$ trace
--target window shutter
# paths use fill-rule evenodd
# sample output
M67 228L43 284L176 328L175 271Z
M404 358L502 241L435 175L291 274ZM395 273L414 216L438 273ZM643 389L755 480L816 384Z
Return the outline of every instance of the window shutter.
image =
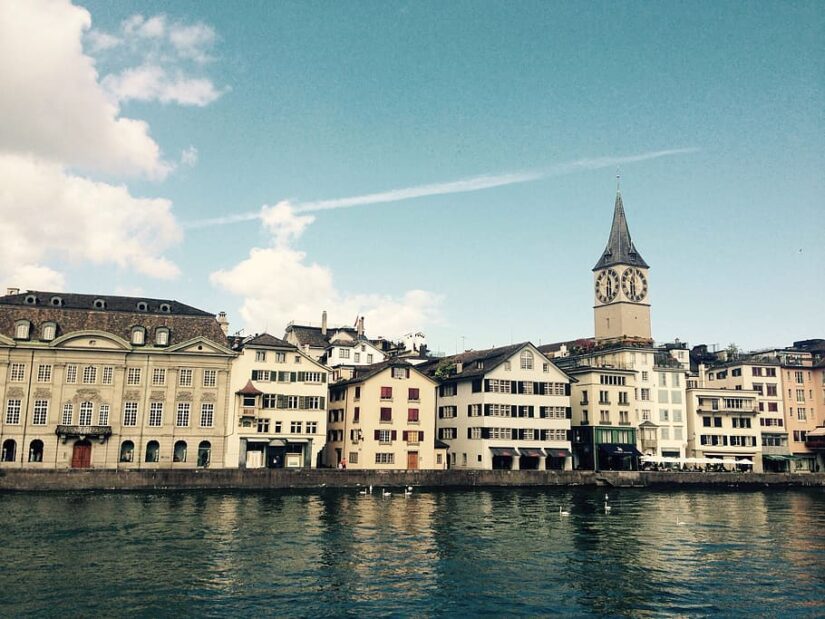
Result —
M290 379L289 377L290 382L297 382L297 373L295 372L290 372Z
M320 407L321 409L325 408L325 399L327 399L323 396L321 396L320 399Z
M535 414L535 408L533 405L529 405L528 408L528 417L530 418L534 418Z
M410 369L408 368L405 369L406 378L409 379L410 377Z
M421 442L425 441L424 440L424 432L422 431L418 431L418 440Z
M321 381L322 383L326 383L327 381L327 375L326 373L322 373L322 377Z
M473 405L469 404L467 406L467 414L469 418L471 416L472 406Z
M381 440L380 439L380 431L378 430L374 430L374 439L377 441Z
M443 413L444 407L438 407L438 416L439 418L443 418Z
M490 437L490 428L484 427L481 430L482 439L489 439Z
M510 416L514 418L519 417L519 406L517 405L511 405L511 409Z
M542 383L537 382L533 382L533 392L536 394L543 395L543 387Z
M570 383L565 383L565 390L564 394L567 396L570 396L571 394L571 387Z
M484 379L484 392L489 392L490 390L490 380L488 379Z
M258 372L257 370L252 370L251 374L251 378L253 381L257 380L257 376Z
M572 408L570 407L566 407L565 410L566 419L572 419Z
M482 389L482 380L480 379L476 379L472 381L472 392L475 393L480 392Z
M408 432L406 431L402 431L402 441L407 442L408 440Z
M484 416L490 416L490 404L484 404Z
M391 433L391 440L395 441L397 437L397 432L396 430L392 430Z
M287 403L287 399L285 395L278 395L277 398L277 408L286 408Z

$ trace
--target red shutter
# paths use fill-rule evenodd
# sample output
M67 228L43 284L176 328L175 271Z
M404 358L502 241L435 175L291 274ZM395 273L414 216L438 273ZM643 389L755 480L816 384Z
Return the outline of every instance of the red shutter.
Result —
M375 430L374 433L374 438L377 442L380 438L379 430Z
M396 430L392 430L391 433L391 440L395 441L397 437L397 432Z
M423 442L424 440L424 433L423 431L419 431L418 436L420 442Z
M407 442L408 440L408 432L406 431L402 431L402 441Z

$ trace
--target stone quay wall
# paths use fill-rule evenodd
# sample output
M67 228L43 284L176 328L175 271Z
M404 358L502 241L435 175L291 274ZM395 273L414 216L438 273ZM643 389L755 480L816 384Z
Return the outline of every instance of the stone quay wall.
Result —
M6 470L0 470L0 491L161 490L241 490L352 488L372 485L376 488L399 489L405 486L432 488L591 486L657 488L718 487L825 487L825 474L732 473L638 472L459 470L369 471L319 469L253 469L146 470L136 471L95 469L79 470Z

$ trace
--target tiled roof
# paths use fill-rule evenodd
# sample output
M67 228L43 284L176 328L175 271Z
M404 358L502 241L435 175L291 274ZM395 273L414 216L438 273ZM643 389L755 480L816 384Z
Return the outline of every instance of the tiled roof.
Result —
M244 395L259 395L263 393L259 390L253 385L251 380L248 380L245 386L241 389L236 392L237 394Z
M502 347L473 351L468 351L455 355L440 358L415 366L420 370L430 376L434 376L439 368L456 364L460 361L463 365L462 372L445 378L445 380L454 379L462 379L480 377L506 360L523 347L530 345L529 341ZM477 367L479 360L483 365L482 369Z
M266 333L258 334L243 342L242 346L249 346L270 347L296 349L296 347L286 341Z
M593 271L619 264L648 268L647 264L635 248L630 235L621 195L617 190L612 226L607 244L602 256L593 269Z
M394 358L370 365L358 366L351 366L354 372L353 377L349 379L335 383L331 386L338 386L362 382L390 367L401 367L415 369L421 372L420 366L414 366L402 360L395 358Z
M38 291L28 291L17 294L0 296L0 305L6 305L30 307L52 307L66 309L93 310L97 311L138 312L145 314L180 315L193 316L215 316L213 314L173 300L138 297L99 295ZM138 309L141 303L145 304L146 309ZM98 302L100 301L104 302L102 306Z

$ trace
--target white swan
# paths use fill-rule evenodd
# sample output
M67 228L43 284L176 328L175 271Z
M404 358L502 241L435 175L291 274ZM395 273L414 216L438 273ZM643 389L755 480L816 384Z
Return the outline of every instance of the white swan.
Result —
M367 489L364 489L359 491L359 495L367 495Z
M563 516L569 516L570 514L570 512L565 510L564 511L560 505L559 507L559 513L560 517Z
M392 494L391 492L384 490L382 492L382 496L387 497L391 496Z
M608 496L606 493L604 503L604 510L606 513L611 511L612 508L613 507L609 505L608 500Z
M372 494L373 492L373 485L369 485L369 494Z
M413 491L413 490L412 486L408 486L404 489L404 493L405 497L408 497L412 495Z
M688 524L684 521L681 521L678 513L676 516L676 522L677 526L682 526Z

